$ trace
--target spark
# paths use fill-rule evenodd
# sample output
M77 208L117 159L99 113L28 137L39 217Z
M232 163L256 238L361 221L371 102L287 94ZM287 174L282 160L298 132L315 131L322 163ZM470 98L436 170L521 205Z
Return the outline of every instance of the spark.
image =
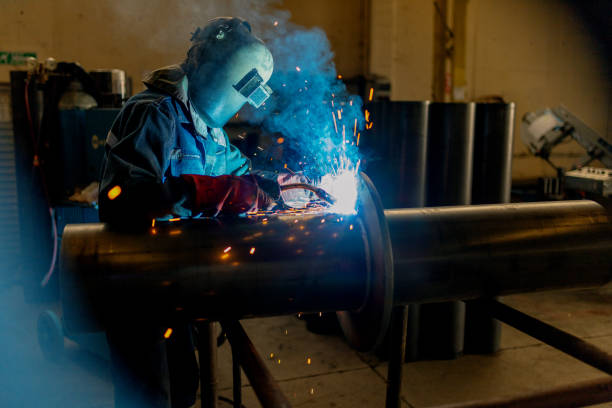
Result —
M287 163L284 164L284 165L285 170L286 169L288 168Z
M115 199L121 194L122 190L120 186L118 185L116 185L108 191L107 195L110 200L114 200Z
M334 125L335 131L337 135L338 131L336 120L335 114L333 111L332 114Z
M369 96L368 100L371 101L373 100L373 95L374 91L373 86L371 89L370 87Z
M278 21L274 21L273 25L276 26L278 26L279 22L278 24Z
M279 137L277 140L277 143L280 144L284 143L284 139L283 137Z
M311 365L311 359L312 358L308 357L306 363L308 364L306 365Z
M250 255L253 255L255 252L255 247L251 247L250 252L249 250Z
M338 119L341 120L342 120L341 110L336 111L338 112Z
M366 122L369 122L369 118L370 114L369 110L366 109L365 112L365 118Z
M352 224L349 226L349 230L353 230L353 228L354 228Z
M167 329L164 334L164 338L168 339L171 335L173 331L172 328L167 328Z
M274 359L274 353L270 353L270 359Z
M151 227L154 228L155 226L155 221L156 223L155 219L152 219Z
M167 221L172 222L180 221L181 218L172 218Z
M360 138L360 132L359 134L358 132L357 137L356 145L359 146Z
M314 388L310 388L310 389L309 391L310 395L314 395L314 392L315 394Z
M175 229L171 231L170 230L169 235L179 235L183 232L181 230Z
M323 219L322 218L321 223L325 223L325 219Z
M230 246L229 246L225 248L223 252L225 253L229 253L227 252L231 251L232 247Z
M372 129L373 125L373 122L368 123L370 124L366 124L366 130L368 130Z
M357 128L357 118L355 118L354 123L354 132L353 136L355 137L356 136Z
M340 74L338 74L337 77L338 79L342 79L344 77Z
M298 66L296 66L296 71L301 72L301 68Z

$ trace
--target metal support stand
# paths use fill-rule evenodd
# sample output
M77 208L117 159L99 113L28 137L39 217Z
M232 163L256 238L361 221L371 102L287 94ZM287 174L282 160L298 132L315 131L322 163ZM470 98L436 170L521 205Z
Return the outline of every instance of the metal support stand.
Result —
M239 358L238 353L235 347L232 347L232 364L233 386L233 404L234 408L242 408L241 380L241 373L240 362Z
M239 357L239 361L260 403L263 408L290 408L291 406L289 402L283 393L262 359L259 355L242 327L238 321L223 321L222 325L226 332L233 351Z
M408 306L396 306L392 312L390 333L388 373L386 401L386 408L399 408L401 404L402 370L405 357L408 314Z
M216 408L218 399L217 384L217 339L215 333L215 322L205 322L198 325L198 347L200 375L200 384L201 404L202 408Z
M483 301L483 310L488 310L491 316L517 329L534 338L608 374L612 374L612 355L581 339L575 336L525 314L502 303L493 300Z
M502 398L486 401L478 401L440 406L435 408L515 408L519 407L524 408L570 408L588 406L612 401L612 380L609 376L600 379L576 383L565 386L543 391L510 398Z

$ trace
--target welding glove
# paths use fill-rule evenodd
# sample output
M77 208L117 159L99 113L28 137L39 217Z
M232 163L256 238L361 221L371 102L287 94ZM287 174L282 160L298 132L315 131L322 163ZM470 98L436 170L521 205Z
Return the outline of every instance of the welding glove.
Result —
M286 204L297 208L304 207L313 198L313 194L311 191L303 189L289 189L281 192L281 197ZM282 172L277 177L277 182L281 187L290 184L311 184L311 181L301 173L296 173Z
M181 176L188 186L190 191L188 203L193 212L201 212L215 216L219 214L239 214L273 207L276 203L275 199L270 195L259 185L260 179L252 175L239 176L223 175L217 177L185 174Z

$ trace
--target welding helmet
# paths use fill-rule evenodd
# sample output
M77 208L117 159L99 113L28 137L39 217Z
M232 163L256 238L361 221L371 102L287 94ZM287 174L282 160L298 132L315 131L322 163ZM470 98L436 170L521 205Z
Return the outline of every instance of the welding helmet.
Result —
M273 59L271 53L261 40L252 34L250 25L242 18L222 18L212 19L205 27L197 30L192 37L192 45L182 66L188 77L188 92L189 100L196 112L201 115L210 127L222 127L247 102L257 108L262 105L273 91L266 85L273 71Z

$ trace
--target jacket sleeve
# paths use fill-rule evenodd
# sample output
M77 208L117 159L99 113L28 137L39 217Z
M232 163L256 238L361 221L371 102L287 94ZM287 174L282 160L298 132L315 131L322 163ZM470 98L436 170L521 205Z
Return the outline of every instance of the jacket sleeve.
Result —
M163 179L169 164L170 156L175 140L175 120L164 103L136 102L125 106L115 121L107 138L105 159L100 187L99 209L100 220L119 226L130 227L149 224L153 218L168 214L187 215L179 213L186 210L179 205L186 200L186 185L180 178Z
M230 143L226 132L222 129L225 141L227 147L225 156L227 173L234 176L241 176L250 173L251 169L251 163L250 159L245 156L239 149Z

